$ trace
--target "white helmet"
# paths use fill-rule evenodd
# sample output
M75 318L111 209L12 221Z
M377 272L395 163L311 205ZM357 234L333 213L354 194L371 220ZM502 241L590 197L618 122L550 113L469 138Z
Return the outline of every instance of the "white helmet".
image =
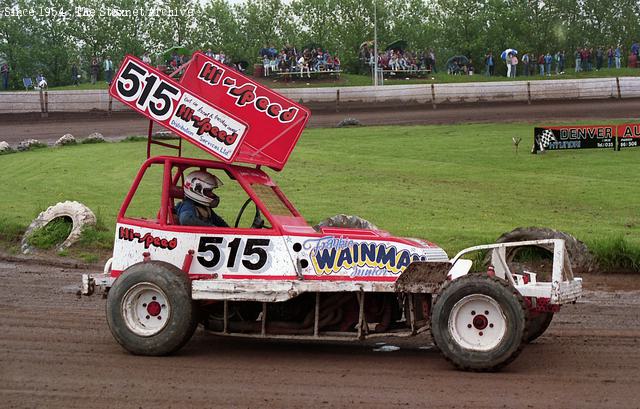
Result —
M206 206L214 208L219 204L219 197L213 193L213 190L223 185L222 181L217 177L205 171L193 171L185 178L184 185L184 193L186 197Z

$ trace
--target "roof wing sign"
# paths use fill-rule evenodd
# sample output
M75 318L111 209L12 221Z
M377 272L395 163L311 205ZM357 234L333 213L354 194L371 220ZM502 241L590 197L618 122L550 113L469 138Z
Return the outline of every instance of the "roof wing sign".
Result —
M134 58L127 55L109 90L112 96L221 160L227 162L239 162L259 164L281 171L298 140L310 116L308 109L280 95L197 51L179 82Z

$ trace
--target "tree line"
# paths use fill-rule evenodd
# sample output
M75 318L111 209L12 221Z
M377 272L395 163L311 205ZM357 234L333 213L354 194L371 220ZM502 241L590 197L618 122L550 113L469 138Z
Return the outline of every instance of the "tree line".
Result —
M70 66L75 63L86 73L93 55L103 59L109 54L117 64L125 54L142 55L146 50L153 56L174 45L195 49L222 51L236 61L257 62L258 51L267 44L275 47L317 45L341 56L343 68L354 73L361 64L357 56L360 45L374 37L374 1L376 5L378 42L380 48L395 40L405 40L412 51L434 49L440 66L449 56L462 54L481 62L489 48L496 53L508 48L537 53L564 50L569 54L578 47L607 47L621 44L626 51L640 32L640 3L636 0L302 0L256 0L232 5L225 0L0 0L0 59L9 63L13 88L18 88L22 77L44 74L52 86L71 83Z

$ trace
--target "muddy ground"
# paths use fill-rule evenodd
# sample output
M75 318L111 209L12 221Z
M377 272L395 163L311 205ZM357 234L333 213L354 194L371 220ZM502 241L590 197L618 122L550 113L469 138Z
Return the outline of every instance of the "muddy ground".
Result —
M606 123L610 118L637 118L640 111L640 99L624 100L610 100L591 101L561 101L525 103L495 103L440 105L434 110L431 104L421 105L365 105L353 104L337 106L333 104L311 106L312 114L309 127L331 127L347 117L356 118L365 125L418 124L447 124L458 123L527 122L544 124L588 119ZM79 138L83 138L94 132L101 132L106 138L116 139L134 135L146 135L148 130L148 120L135 113L115 113L111 116L95 112L82 114L70 113L51 113L49 118L41 118L39 113L19 115L0 115L0 141L5 141L14 146L24 139L33 138L52 143L67 132Z
M100 272L97 267L56 266L50 260L47 265L6 259L0 261L0 407L5 408L192 408L352 407L375 408L415 407L434 408L636 408L640 406L640 278L626 275L586 276L586 296L575 305L566 306L555 318L546 334L533 344L527 346L517 360L500 373L488 374L463 373L455 370L432 347L428 336L406 343L387 342L402 346L397 352L374 352L371 345L328 343L307 344L219 338L200 330L177 356L158 358L132 356L125 352L110 335L105 318L105 300L98 296L80 297L74 294L83 272Z

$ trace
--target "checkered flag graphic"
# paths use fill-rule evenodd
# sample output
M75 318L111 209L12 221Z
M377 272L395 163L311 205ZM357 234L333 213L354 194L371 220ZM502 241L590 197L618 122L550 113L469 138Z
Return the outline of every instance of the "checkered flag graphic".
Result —
M548 147L550 142L554 141L555 143L556 139L552 130L546 129L536 138L537 140L538 146L540 151L544 151Z

